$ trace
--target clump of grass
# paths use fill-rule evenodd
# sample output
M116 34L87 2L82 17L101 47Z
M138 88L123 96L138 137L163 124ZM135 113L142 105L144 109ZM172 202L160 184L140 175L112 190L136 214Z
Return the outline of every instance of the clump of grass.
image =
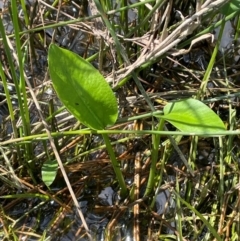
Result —
M35 238L39 240L52 240L69 235L76 238L99 239L96 230L83 221L91 214L109 219L106 225L105 239L110 240L118 235L128 221L125 217L130 217L130 223L135 231L127 230L134 239L141 240L146 236L150 240L184 239L195 240L236 240L239 232L239 193L239 146L238 91L239 85L237 77L238 70L227 56L237 50L233 48L219 58L219 43L210 43L204 34L209 33L218 26L224 27L225 22L236 17L239 11L229 13L218 22L220 14L219 9L225 1L216 1L200 6L193 1L147 1L135 3L103 1L88 1L92 14L88 16L86 7L87 3L56 1L52 6L45 2L37 1L30 6L23 3L19 5L14 0L3 12L3 16L11 16L11 20L0 19L1 41L6 59L0 63L1 82L4 89L2 104L7 105L8 113L3 116L1 136L1 213L0 217L2 225L0 234L3 240L18 240ZM54 94L48 75L42 70L41 76L35 71L47 55L47 48L53 40L61 46L76 52L93 63L105 76L118 97L119 119L108 131L91 131L71 117ZM201 137L191 136L187 133L177 131L170 125L166 126L170 131L156 133L157 120L152 117L152 112L157 113L170 101L190 97L199 98L208 105L221 117L229 131L222 133L224 136ZM102 189L110 185L117 194L119 190L104 143L98 135L103 133L108 133L123 175L129 182L130 195L124 200L113 200L113 206L104 206L97 198ZM47 187L42 180L41 170L44 163L55 160L59 157L67 175L64 181L62 172L58 170L56 179L51 186ZM144 196L144 192L149 174L152 148L152 134L157 138L163 134L161 142L155 146L156 166L156 176L153 187L153 191ZM155 199L159 193L167 189L172 197L165 203L166 207L161 215L155 212ZM83 204L87 202L87 210L82 217L83 223L79 223L74 213L81 212L73 207L74 195L84 212ZM192 56L200 56L199 52L206 61L205 71ZM7 32L4 21L12 22L13 32ZM9 93L10 83L14 83L16 94ZM181 160L186 162L193 171L193 177ZM74 194L70 194L65 182L71 186ZM194 39L200 40L189 49L189 46ZM174 200L176 208L172 208L170 200ZM31 74L32 79L28 79L27 69ZM14 99L18 100L17 106L12 103ZM128 14L135 13L132 20ZM31 216L36 221L29 223ZM21 15L16 11L22 9ZM77 9L71 12L72 7Z

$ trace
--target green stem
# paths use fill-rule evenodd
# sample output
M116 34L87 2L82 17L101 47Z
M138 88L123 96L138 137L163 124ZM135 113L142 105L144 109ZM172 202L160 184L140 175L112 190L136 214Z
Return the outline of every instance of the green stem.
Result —
M28 106L27 96L25 83L24 68L24 56L22 52L22 48L21 43L19 32L19 24L17 12L18 12L17 8L17 4L16 1L11 0L11 5L13 16L13 24L15 36L15 41L18 60L20 78L18 79L15 73L15 75L14 76L15 69L11 69L13 77L16 90L18 89L19 103L23 129L23 135L26 136L30 135L31 131L30 130L30 118ZM32 159L32 149L31 144L26 144L24 148L25 150L24 155L25 153L25 159L28 160ZM21 99L22 101L19 100Z
M150 169L150 173L149 176L146 190L144 196L149 196L151 193L153 189L155 182L156 165L158 158L158 153L160 141L160 135L156 134L153 134L152 137L153 140L152 141L153 144L151 156L152 160ZM160 119L160 120L157 131L159 131L163 130L164 125L165 121L162 119Z
M117 178L119 185L121 189L120 194L121 198L123 198L127 197L128 193L128 192L125 181L124 180L122 173L119 166L119 162L117 160L111 144L111 143L107 134L102 134L104 140L112 163L113 168Z
M44 15L44 19L45 19L50 15L51 11L50 9L49 11L47 11ZM52 5L52 7L56 7L59 2L59 0L55 0Z
M217 40L217 43L211 56L211 57L210 61L206 70L203 78L201 84L199 91L197 95L197 99L199 99L205 95L208 82L209 82L211 73L212 73L212 69L213 69L217 54L218 54L221 41L222 37L223 37L224 29L226 21L223 20L226 18L223 18L223 19L220 30Z
M24 15L25 25L28 26L29 26L29 18L27 10L25 1L23 0L21 0L21 5Z
M12 125L14 136L16 138L18 137L18 133L16 125L16 119L15 121L14 111L12 103L11 98L8 87L7 83L8 84L5 74L3 70L4 66L3 68L1 61L0 63L0 75L2 80L2 84L4 88L4 92L6 96L7 104L9 112ZM0 29L2 26L0 21L0 23ZM2 34L1 30L0 31Z

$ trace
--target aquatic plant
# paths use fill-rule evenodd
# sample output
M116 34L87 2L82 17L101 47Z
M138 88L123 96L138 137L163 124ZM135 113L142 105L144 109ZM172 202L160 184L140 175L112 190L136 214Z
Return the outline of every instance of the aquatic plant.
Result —
M116 99L112 90L102 75L88 62L76 54L68 50L61 48L52 43L49 48L48 57L50 76L52 80L54 88L59 98L69 111L72 114L82 123L86 126L94 130L102 130L114 124L117 119L118 113L118 108ZM193 134L198 135L211 134L215 135L219 132L226 129L221 119L210 108L200 101L195 99L187 99L168 103L164 108L163 115L153 115L159 119L158 131L162 131L166 120L178 129ZM121 189L121 196L126 198L127 192L127 188L118 162L113 151L108 134L102 134L104 140L110 156L115 173ZM149 179L146 192L146 196L151 193L154 185L154 179L160 139L160 134L153 134L152 162Z

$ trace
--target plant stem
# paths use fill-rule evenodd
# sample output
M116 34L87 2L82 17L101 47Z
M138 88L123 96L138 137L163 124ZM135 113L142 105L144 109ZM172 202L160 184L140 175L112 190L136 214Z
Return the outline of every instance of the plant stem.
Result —
M153 189L155 183L155 179L156 165L158 158L158 153L160 141L160 135L156 134L153 134L152 137L152 141L153 145L152 149L151 158L152 159L151 162L150 172L149 176L146 190L144 196L149 196L151 193ZM162 119L161 118L158 126L157 131L159 131L163 130L164 125L165 121Z
M226 18L223 18L223 19L220 30L217 40L217 43L211 56L211 58L202 80L200 88L197 95L197 99L203 98L206 92L208 81L209 83L211 73L215 63L217 54L218 54L221 41L222 38L224 33L224 29L226 21L223 20Z
M19 33L20 31L18 15L17 5L16 1L11 0L12 18L15 38L16 50L17 55L16 60L18 65L19 75L19 79L16 74L14 76L15 70L15 68L11 68L11 70L14 82L18 95L19 99L18 99L20 111L22 122L23 132L23 136L27 136L31 134L30 127L30 117L28 105L27 94L25 83L24 62L25 59L22 50L22 46ZM29 143L24 145L24 159L27 160L31 160L32 158L32 151L33 149L31 143ZM31 163L31 166L28 171L31 173L33 171L30 169L34 168L34 163ZM32 177L34 181L34 176L30 174Z
M119 185L121 189L120 194L121 198L123 198L127 197L128 192L125 181L124 180L122 173L120 169L119 164L117 160L111 144L111 143L107 134L102 134L104 140L111 160L112 165L118 181Z

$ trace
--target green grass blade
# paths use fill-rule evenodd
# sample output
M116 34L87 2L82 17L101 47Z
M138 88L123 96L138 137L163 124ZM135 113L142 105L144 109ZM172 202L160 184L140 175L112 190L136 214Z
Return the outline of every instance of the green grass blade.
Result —
M173 190L173 192L176 196L176 198L177 198L188 208L197 215L202 222L203 222L210 231L212 235L216 238L217 241L223 241L215 229L215 228L211 226L209 222L205 219L203 215L199 212L192 206L183 199L180 196L177 192Z

